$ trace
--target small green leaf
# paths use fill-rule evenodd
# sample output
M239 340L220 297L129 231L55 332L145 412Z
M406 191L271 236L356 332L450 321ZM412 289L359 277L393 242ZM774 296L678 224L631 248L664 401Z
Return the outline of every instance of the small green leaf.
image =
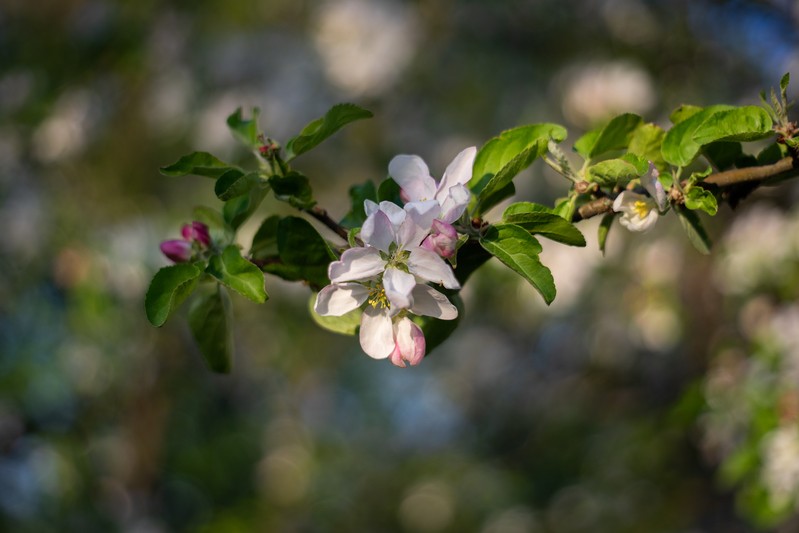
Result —
M223 216L227 224L234 230L241 226L255 211L260 205L268 192L268 188L261 187L257 187L250 190L248 194L236 197L226 201L223 207Z
M655 166L660 170L665 170L666 165L661 152L662 141L665 136L665 131L657 125L650 123L640 124L633 134L630 140L628 151L631 154L635 154L647 161L652 161Z
M369 181L360 185L353 185L349 190L349 194L351 206L349 213L341 220L340 225L345 228L349 229L361 226L367 217L364 208L364 204L365 200L370 200L375 201L377 198L377 191L373 182Z
M450 337L452 333L456 330L463 316L464 310L463 302L459 294L453 292L446 295L450 301L458 310L458 315L455 319L449 320L442 320L427 316L411 315L411 319L422 329L425 339L425 357L429 356L432 351Z
M587 177L592 181L597 183L602 186L611 187L617 186L624 187L633 179L637 178L643 174L634 164L622 159L610 159L599 162L587 168Z
M666 134L662 146L662 152L665 160L674 165L683 167L691 163L705 145L718 141L752 141L771 135L772 120L762 108L754 106L736 107L719 105L706 108L677 124Z
M188 315L188 322L194 338L205 361L210 370L217 373L230 373L232 366L233 342L231 331L232 318L230 298L225 288L216 283L216 290L199 298L193 302Z
M322 316L315 312L315 305L317 294L313 294L309 301L309 311L312 318L319 326L331 332L351 336L355 335L358 331L360 325L362 313L362 309L356 309L341 316Z
M683 228L694 247L702 254L709 254L711 246L710 240L699 218L694 211L679 206L676 210Z
M161 268L155 275L151 282L145 297L145 308L148 319L152 325L159 327L163 325L169 317L192 292L196 286L202 271L193 264L187 263L182 263Z
M717 198L709 191L698 186L694 186L687 190L685 194L685 206L691 210L695 210L700 209L712 216L716 215L718 208Z
M401 189L397 183L390 177L381 182L378 187L377 198L378 203L384 201L388 201L396 204L397 205L403 205L404 203L401 198L400 193Z
M257 231L253 239L250 251L250 256L254 260L261 261L279 257L277 238L278 225L281 218L277 215L272 215L265 219Z
M541 295L546 303L549 304L555 299L556 291L551 271L541 263L538 256L542 249L538 241L523 228L512 224L497 224L489 228L480 240L480 244L485 250L526 279Z
M606 213L603 217L598 228L598 241L599 249L604 256L606 247L606 243L609 232L613 222L615 218L615 213Z
M556 214L545 211L546 207L527 202L518 202L508 207L503 214L503 221L523 228L532 234L538 234L555 241L574 246L585 246L586 242L581 232L572 224Z
M253 110L251 119L244 119L242 115L242 109L239 108L227 118L227 124L234 137L245 145L251 148L256 148L259 144L260 131L257 123L260 111L256 106Z
M786 72L782 77L780 81L780 87L782 93L786 92L790 81L790 73Z
M237 246L231 245L223 250L222 254L212 256L205 271L229 288L257 303L263 303L268 297L264 287L264 278L260 269L242 256Z
M308 178L302 174L296 171L290 171L284 176L273 175L269 179L269 183L277 199L288 203L292 206L298 209L309 209L316 204Z
M344 103L333 106L324 116L313 121L304 127L299 135L286 142L287 161L313 148L335 133L344 126L352 122L362 119L370 118L374 115L369 111L353 104Z
M577 196L575 195L557 201L557 202L552 211L566 220L571 222L574 216L574 214L577 208L576 202Z
M547 146L550 139L560 143L566 136L566 129L556 124L545 123L519 127L502 132L499 136L488 141L477 153L469 186L477 196L473 202L475 216L485 212L505 197L510 190L509 185L515 176L547 151Z
M636 114L626 113L613 118L607 125L584 135L575 142L574 149L587 160L606 153L627 148L636 129L643 123L643 119Z
M676 125L686 120L704 109L701 107L688 104L685 104L675 109L670 115L669 118L673 125Z
M231 169L219 177L215 185L215 193L219 199L224 201L247 194L254 188L264 185L266 182L260 176L258 172L245 173L238 169Z
M234 167L220 160L211 154L206 152L194 152L180 158L177 162L160 168L160 172L164 175L169 176L173 176L196 175L210 177L215 179Z

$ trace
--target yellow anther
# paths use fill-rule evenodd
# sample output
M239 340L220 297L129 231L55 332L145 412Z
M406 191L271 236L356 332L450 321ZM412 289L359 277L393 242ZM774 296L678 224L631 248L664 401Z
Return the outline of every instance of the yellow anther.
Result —
M645 201L639 200L634 202L633 209L638 217L642 218L642 219L647 217L651 209Z
M384 289L380 284L370 290L369 296L366 302L373 307L378 308L390 308L390 303Z

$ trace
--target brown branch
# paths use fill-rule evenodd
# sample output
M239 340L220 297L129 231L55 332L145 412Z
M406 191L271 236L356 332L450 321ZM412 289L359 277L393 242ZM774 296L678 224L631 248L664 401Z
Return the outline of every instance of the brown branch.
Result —
M612 211L613 202L610 198L602 197L593 200L581 206L574 215L572 220L575 222L593 217L602 214L607 213Z
M341 226L330 217L325 209L316 206L312 208L302 210L319 221L345 240L348 238L348 233L346 229Z

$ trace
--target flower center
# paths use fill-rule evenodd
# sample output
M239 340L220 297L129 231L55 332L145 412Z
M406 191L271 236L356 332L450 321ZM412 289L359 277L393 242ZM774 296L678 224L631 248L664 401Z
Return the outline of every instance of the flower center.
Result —
M367 301L368 304L375 308L390 308L390 303L388 299L382 284L378 284L370 289L369 295Z
M639 200L634 202L633 209L636 215L640 218L646 218L650 211L650 209L646 202L641 200Z

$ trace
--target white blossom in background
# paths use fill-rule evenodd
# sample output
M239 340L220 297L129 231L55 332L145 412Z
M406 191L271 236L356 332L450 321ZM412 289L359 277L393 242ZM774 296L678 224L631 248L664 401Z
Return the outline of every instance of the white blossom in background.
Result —
M799 493L799 430L793 425L785 425L774 430L764 437L762 444L762 453L764 464L761 474L763 483L769 492L769 497L772 507L779 508L789 504L795 504Z

